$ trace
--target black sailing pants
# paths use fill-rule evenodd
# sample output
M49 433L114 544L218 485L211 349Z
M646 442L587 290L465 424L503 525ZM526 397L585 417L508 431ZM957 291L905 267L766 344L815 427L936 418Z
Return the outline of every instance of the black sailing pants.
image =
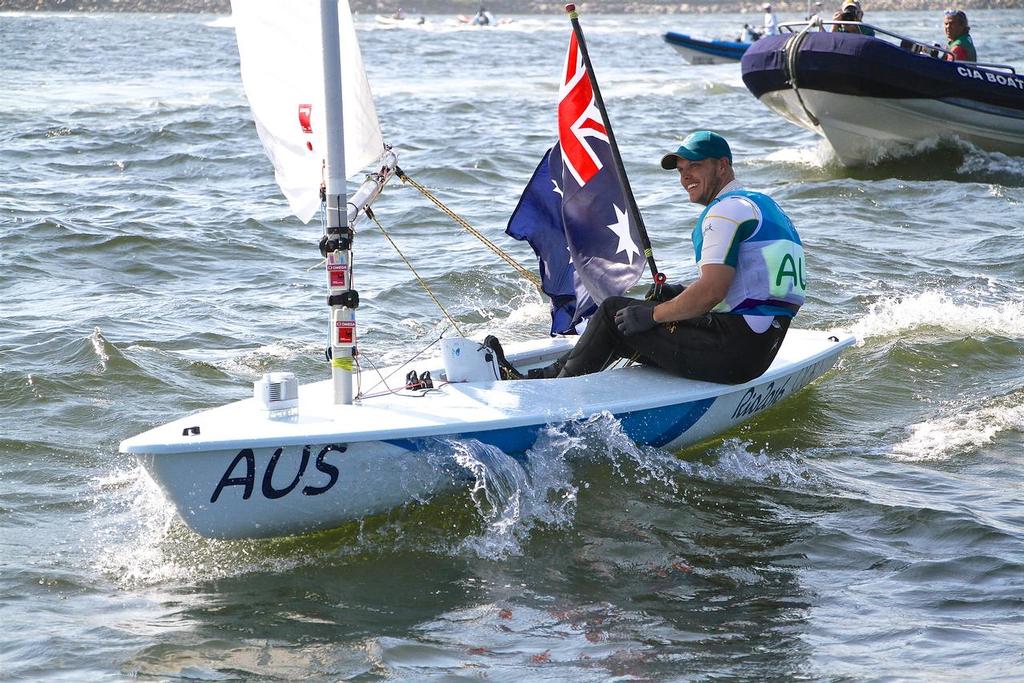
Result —
M778 315L769 330L759 334L751 330L741 315L722 313L708 313L698 317L667 324L660 324L650 330L631 336L622 335L614 323L615 312L639 301L624 297L610 297L604 301L591 319L574 349L556 363L562 367L559 377L577 376L600 371L619 358L632 358L687 378L729 384L742 383L760 376L775 358L789 325L789 318Z

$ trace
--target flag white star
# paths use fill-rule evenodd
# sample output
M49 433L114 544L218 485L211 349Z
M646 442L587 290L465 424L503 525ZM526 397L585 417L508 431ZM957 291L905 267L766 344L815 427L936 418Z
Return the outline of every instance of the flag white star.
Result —
M619 240L617 247L616 254L626 251L630 266L632 263L633 252L640 256L640 251L632 239L630 232L630 223L625 212L613 205L617 220L616 223L606 226L618 236Z

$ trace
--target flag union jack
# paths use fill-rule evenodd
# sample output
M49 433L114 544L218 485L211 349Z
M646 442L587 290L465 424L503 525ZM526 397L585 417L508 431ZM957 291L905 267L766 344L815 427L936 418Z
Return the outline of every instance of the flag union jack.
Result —
M604 116L599 109L591 75L587 69L575 32L571 37L559 93L558 118L559 141L547 152L535 171L509 221L506 232L517 239L527 239L538 255L542 284L552 303L552 334L574 333L580 321L593 313L604 298L621 294L635 284L643 270L644 262L636 245L639 238L637 229L626 211L626 189L617 171Z
M589 138L595 138L608 144L608 135L595 101L593 90L576 36L572 34L567 52L564 76L559 94L558 117L559 138L564 166L580 186L586 185L604 166Z

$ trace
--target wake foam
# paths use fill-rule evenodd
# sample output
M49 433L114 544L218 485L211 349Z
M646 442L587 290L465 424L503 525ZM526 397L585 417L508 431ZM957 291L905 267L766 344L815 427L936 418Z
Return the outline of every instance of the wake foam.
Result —
M736 439L727 440L710 451L711 461L690 462L660 449L635 444L623 431L620 422L609 412L562 426L545 428L522 462L494 447L475 442L449 442L451 460L471 477L471 495L483 530L457 545L457 550L492 559L521 554L523 541L538 527L567 528L574 523L581 488L590 486L580 480L576 468L582 465L608 466L619 483L651 493L660 491L674 498L693 480L726 484L740 483L803 489L820 485L813 473L795 453L775 454L762 449L754 451L750 443Z
M864 166L844 168L831 146L823 137L810 146L790 147L777 150L764 157L766 164L787 164L843 176L871 179L891 177L919 180L946 180L991 183L994 187L1007 186L1018 187L1024 185L1024 159L997 152L983 150L966 141L953 137L933 137L909 144L877 143Z
M991 443L1002 433L1009 431L1024 432L1024 393L1018 392L970 410L955 406L951 415L910 425L907 438L895 445L892 450L897 459L907 461L946 461L957 455L970 454Z
M274 342L252 349L194 349L172 352L172 354L193 362L206 364L231 376L254 380L260 378L263 373L282 369L285 362L300 358L323 358L324 345L295 340Z
M533 528L540 524L558 527L569 525L574 516L578 490L573 482L565 450L557 448L542 448L543 457L530 457L526 466L499 449L476 441L449 441L450 459L471 477L470 496L483 529L481 533L468 537L459 545L459 549L482 557L497 558L522 553L522 542Z
M681 462L681 468L690 478L719 483L749 483L775 487L803 488L811 484L818 484L812 469L806 466L795 453L769 453L766 449L751 450L752 444L738 439L728 439L713 451L717 457L713 463L709 464L698 462Z
M980 301L957 301L942 291L929 290L908 297L886 298L869 305L867 314L853 326L851 331L861 341L871 338L896 336L912 330L930 327L972 336L995 335L1010 337L1024 337L1024 303L1017 301L1000 304L984 303Z
M226 16L220 16L204 24L206 26L212 28L219 28L234 29L235 27L234 17L230 15Z
M987 152L976 148L966 143L962 143L968 148L962 163L956 170L957 174L974 179L984 180L1001 185L1024 185L1024 158L1018 157L1013 157L997 152Z
M763 158L770 166L779 163L806 167L814 169L822 169L839 164L837 159L829 144L823 139L818 139L814 145L806 147L788 147L774 151Z
M93 544L93 563L98 571L120 587L130 588L168 583L194 583L260 572L283 572L320 560L324 551L308 552L317 545L299 541L302 552L294 552L295 541L275 539L269 540L221 541L201 537L188 529L178 516L173 506L140 465L121 469L92 481L95 520L93 536L88 542Z

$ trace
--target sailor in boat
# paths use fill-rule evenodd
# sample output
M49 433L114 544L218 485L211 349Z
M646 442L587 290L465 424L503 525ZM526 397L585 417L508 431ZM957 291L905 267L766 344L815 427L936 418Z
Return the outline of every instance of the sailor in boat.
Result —
M765 13L764 18L764 26L763 35L777 35L779 32L777 19L772 12L772 7L770 3L764 3L763 8Z
M491 21L491 17L485 6L481 6L478 12L472 20L471 22L473 25L484 26L490 25Z
M700 275L690 286L664 285L659 294L645 300L611 296L602 302L574 349L547 368L530 371L529 378L569 377L598 372L620 358L633 359L687 378L730 384L746 382L761 375L771 363L783 341L793 316L804 302L806 283L802 243L791 221L772 199L761 193L746 191L734 177L731 149L725 139L712 131L696 131L687 136L675 152L665 155L660 163L665 170L678 170L681 183L691 202L706 206L691 234ZM495 337L488 337L484 344L493 349L506 374L513 374Z
M750 43L754 42L760 38L762 34L754 30L749 24L745 23L737 41L743 43Z
M834 21L850 22L862 22L864 13L859 0L845 0L840 10L834 13L833 18ZM836 24L832 26L832 32L842 32L859 33L870 36L875 36L874 30L867 26L861 25L853 26L846 24Z
M952 61L962 61L977 62L977 54L970 33L967 16L962 10L945 10L944 15L944 28L948 41L948 48L953 55L946 57Z

